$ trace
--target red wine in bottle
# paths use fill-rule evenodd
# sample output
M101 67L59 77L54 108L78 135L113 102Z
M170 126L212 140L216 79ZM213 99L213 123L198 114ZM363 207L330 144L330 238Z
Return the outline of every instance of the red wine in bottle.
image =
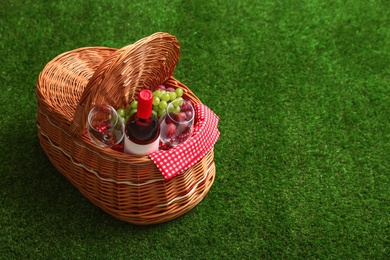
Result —
M159 123L157 119L152 113L152 107L153 95L150 90L141 90L138 97L138 105L137 112L133 113L130 117L126 123L125 128L125 137L124 152L129 154L146 155L153 152L157 151L159 147L159 142L160 128Z

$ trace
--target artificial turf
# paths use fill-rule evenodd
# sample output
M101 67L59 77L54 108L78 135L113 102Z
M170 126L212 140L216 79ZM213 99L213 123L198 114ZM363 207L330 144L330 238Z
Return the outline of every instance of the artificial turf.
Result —
M115 1L111 0L27 1L2 0L0 11L0 100L1 104L0 125L0 178L1 184L0 259L384 259L389 258L390 62L390 2L385 0L317 1L313 0L265 1L207 0ZM36 122L37 108L35 89L38 75L47 62L63 52L85 46L123 47L157 31L164 31L175 35L181 44L181 57L174 76L192 89L194 93L220 117L219 127L221 135L215 147L216 179L209 193L195 209L170 222L151 226L138 226L118 221L92 204L55 169L39 145Z

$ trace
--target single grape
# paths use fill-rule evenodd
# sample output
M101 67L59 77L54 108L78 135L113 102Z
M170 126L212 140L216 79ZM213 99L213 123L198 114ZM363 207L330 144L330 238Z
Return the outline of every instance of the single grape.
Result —
M160 102L160 98L158 97L153 97L153 101L152 104L154 105L158 105Z
M165 91L170 92L175 92L175 89L173 87L169 87L165 89L167 90Z
M138 101L136 100L134 100L132 101L130 106L132 107L130 108L136 109L138 106Z
M175 100L177 96L175 92L169 92L170 97L170 101L171 101Z
M160 101L159 106L160 109L165 109L167 106L168 105L166 101L162 100L164 101Z
M124 117L125 117L129 116L131 111L133 108L130 106L129 106L124 110L125 114Z
M163 85L160 85L155 88L158 90L164 90L167 88Z
M165 115L166 114L166 110L164 109L162 109L157 112L159 117L161 117Z
M176 131L176 125L172 123L170 123L166 125L166 129L167 137L173 137Z
M169 105L168 107L168 111L169 113L174 112L174 111L176 107L173 105Z
M174 110L173 108L173 113L178 114L181 110L180 106L173 106Z
M171 102L175 105L173 106L181 106L182 105L184 101L183 102L183 98L179 97L180 98L177 98Z
M153 105L152 109L157 112L158 112L160 108L159 109L159 105Z
M158 117L158 113L154 110L152 110L152 114L157 118Z
M172 117L173 117L172 113L168 113L169 116L166 116L164 119L166 124L173 123L174 123Z
M182 111L187 111L191 110L191 102L187 100L184 100L183 104L181 106Z
M132 109L130 112L129 116L137 112L137 109Z
M160 99L163 101L169 101L170 99L170 94L169 93L166 93L162 94L162 95Z
M121 108L117 110L117 114L121 117L125 117L125 110Z
M181 112L177 113L174 119L179 122L184 121L186 118L186 114L184 112Z
M184 93L183 89L179 87L179 88L176 89L175 92L177 96L178 97L182 97L183 93Z
M191 118L192 120L193 114L191 110L189 110L185 112L186 116L186 120L189 121Z

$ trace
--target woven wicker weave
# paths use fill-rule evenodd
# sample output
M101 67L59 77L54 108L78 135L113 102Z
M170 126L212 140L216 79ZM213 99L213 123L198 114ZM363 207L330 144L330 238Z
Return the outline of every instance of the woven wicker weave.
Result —
M190 169L166 182L154 163L146 156L124 154L109 148L105 149L99 148L91 142L86 132L87 116L92 106L101 103L106 103L118 108L126 106L144 88L149 88L162 84L168 87L182 87L185 91L184 97L195 103L201 102L188 87L171 76L179 59L179 43L175 37L166 33L156 33L133 44L120 49L101 47L85 47L61 54L48 63L40 74L36 90L38 102L38 134L41 145L55 167L93 203L116 218L130 223L142 225L159 223L171 220L187 212L197 205L206 195L214 181L215 173L214 154L212 150Z

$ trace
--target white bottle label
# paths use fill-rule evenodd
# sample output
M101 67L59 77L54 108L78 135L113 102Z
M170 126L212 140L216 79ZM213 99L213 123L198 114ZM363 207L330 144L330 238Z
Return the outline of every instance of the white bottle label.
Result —
M158 150L159 146L159 142L160 138L155 138L157 139L153 142L149 144L144 145L140 145L135 143L130 140L125 136L124 151L125 153L130 154L143 155L147 155L154 152Z

